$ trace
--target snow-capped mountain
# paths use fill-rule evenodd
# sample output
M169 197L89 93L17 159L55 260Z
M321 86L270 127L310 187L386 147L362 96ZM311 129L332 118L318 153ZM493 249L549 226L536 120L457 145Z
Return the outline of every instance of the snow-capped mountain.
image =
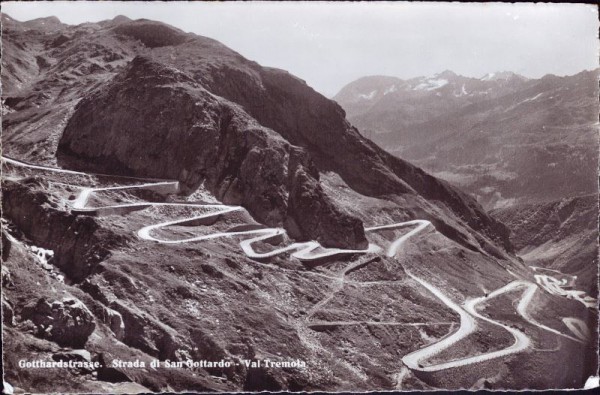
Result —
M333 99L339 102L348 112L350 117L371 111L385 111L388 107L400 104L399 102L419 100L424 96L434 95L436 97L445 99L452 98L464 98L456 105L469 104L483 97L494 97L513 91L528 79L512 72L500 72L487 74L481 78L464 77L448 70L429 77L420 77L404 80L398 78L385 76L370 76L361 78L345 86Z
M461 76L448 70L433 76L402 80L389 77L365 77L347 85L334 98L346 111L349 119L361 132L392 153L413 161L439 176L464 187L479 198L481 203L491 208L510 205L524 199L546 201L595 192L597 141L598 72L585 71L573 76L562 77L548 75L540 79L529 79L511 72L490 73L478 79Z

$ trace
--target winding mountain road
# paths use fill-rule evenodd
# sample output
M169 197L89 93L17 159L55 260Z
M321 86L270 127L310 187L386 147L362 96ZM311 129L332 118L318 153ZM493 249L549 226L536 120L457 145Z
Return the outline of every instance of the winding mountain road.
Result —
M432 344L403 356L402 361L409 369L429 372L469 365L522 352L531 346L531 340L523 332L485 316L477 311L478 305L491 299L520 288L526 288L516 310L527 322L542 329L578 342L582 342L587 328L584 324L571 317L564 322L571 330L579 335L575 338L538 323L528 315L527 309L538 287L536 284L522 280L514 281L492 292L486 296L466 300L462 307L437 288L425 280L406 270L407 274L435 296L444 304L460 316L460 326L457 331ZM162 228L213 219L228 213L245 210L241 207L216 204L140 202L96 207L91 207L88 203L92 194L100 192L133 189L149 190L160 193L176 193L179 189L179 184L173 180L135 185L100 188L78 187L82 190L71 205L74 213L95 213L99 215L116 214L123 214L130 211L159 206L180 206L209 209L207 213L187 218L174 220L146 226L138 230L137 235L142 239L165 244L175 244L195 242L225 237L248 237L240 242L240 246L248 257L256 259L270 258L285 253L304 261L316 260L336 255L353 254L366 254L382 252L382 248L372 243L364 250L325 248L315 241L295 243L263 253L257 252L253 247L254 243L285 235L285 230L281 228L268 228L244 231L220 232L199 236L174 240L161 239L152 233ZM515 340L512 345L503 349L451 361L424 366L423 363L466 337L477 329L477 319L502 328L511 333ZM385 252L387 256L394 257L406 241L433 225L428 220L413 220L403 222L366 228L367 232L416 226L414 228L391 243ZM350 264L334 278L336 284L325 298L313 306L306 318L307 325L354 325L358 322L339 322L335 323L309 322L309 318L318 310L331 300L334 294L343 288L346 274L366 262L360 260ZM69 174L86 175L86 173L29 164L8 158L2 157L2 161L17 166ZM378 325L400 325L404 323L380 322L371 322ZM376 280L369 284L377 284ZM372 323L366 321L358 323Z
M537 283L549 293L577 301L583 304L585 307L595 309L598 303L596 299L586 294L586 292L572 289L566 289L569 285L568 281L564 278L560 280L552 276L548 275L536 274L534 277ZM574 283L574 279L571 279L570 283Z

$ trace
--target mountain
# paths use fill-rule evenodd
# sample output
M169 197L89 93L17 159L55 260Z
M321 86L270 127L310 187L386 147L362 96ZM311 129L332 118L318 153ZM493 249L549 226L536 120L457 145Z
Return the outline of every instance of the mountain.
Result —
M351 122L367 135L394 132L402 127L426 121L433 117L457 110L463 106L505 94L514 90L519 83L525 81L524 77L511 73L496 73L497 78L487 77L479 79L460 76L451 71L447 70L430 77L420 77L404 80L393 77L379 76L363 77L345 86L334 98L346 111Z
M593 369L594 341L578 333L593 324L585 304L537 290L535 272L515 256L508 228L461 190L375 145L346 120L344 109L286 71L260 66L214 40L158 22L124 17L72 26L50 18L22 23L2 14L2 143L3 151L2 292L5 380L22 391L108 393L206 391L276 391L468 388L482 385L509 388L580 387ZM75 369L19 369L21 359L95 363ZM514 288L536 291L534 318L522 312L528 300ZM415 84L420 93L454 76L447 73ZM560 319L589 320L573 331ZM550 354L533 349L555 347L555 335L564 337ZM550 375L545 381L534 382L541 368ZM568 368L554 364L556 357L569 362ZM584 368L574 362L590 357ZM498 357L506 367L498 374ZM510 308L519 303L519 316Z
M393 84L378 90L372 100L360 102L360 95L378 88L377 84L365 85L359 80L342 89L335 98L347 111L349 120L381 147L421 166L435 175L462 187L476 197L485 208L497 208L524 203L553 201L566 197L589 194L595 191L597 144L598 71L585 71L573 76L563 77L548 75L540 79L528 79L509 72L489 74L480 79L468 78L446 72L444 76L424 77ZM353 95L348 95L355 83L362 88Z
M339 247L365 247L365 239L361 224L344 213L351 226L343 228L339 239L322 236L329 216L341 218L341 213L333 207L318 185L317 168L335 172L353 189L368 196L400 195L437 202L453 219L439 221L430 202L421 203L443 232L478 248L480 243L494 249L485 238L497 239L504 249L509 249L507 229L484 212L470 198L417 168L387 153L363 138L343 117L343 110L285 71L263 68L211 39L192 35L158 22L140 20L126 23L85 24L54 33L7 33L5 40L9 46L35 37L41 41L36 48L49 48L46 52L36 51L48 66L29 68L31 84L15 93L21 79L7 72L2 85L8 86L4 101L10 113L3 118L5 154L42 163L51 163L55 157L77 168L120 174L178 179L192 189L207 179L212 192L230 204L241 204L265 224L282 226L298 236L319 239L327 245ZM484 238L479 243L453 225L455 221L483 232ZM203 112L197 120L183 114L206 106L213 107L210 118ZM179 103L166 114L156 96ZM253 121L271 130L257 130L255 139L247 140L247 130L259 128ZM271 175L272 166L288 159L290 164ZM300 195L318 196L315 206ZM65 36L68 40L55 47L57 38ZM287 215L288 208L305 214ZM224 162L214 168L215 155ZM27 58L28 51L23 49L18 58ZM214 143L205 145L207 132ZM183 147L180 139L192 135ZM49 117L32 116L46 112ZM262 167L265 173L254 173ZM282 138L294 146L283 143Z

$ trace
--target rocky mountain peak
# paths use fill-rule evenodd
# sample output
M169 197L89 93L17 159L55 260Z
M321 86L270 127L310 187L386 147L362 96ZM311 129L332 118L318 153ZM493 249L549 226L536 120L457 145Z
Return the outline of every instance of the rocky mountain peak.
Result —
M516 73L509 71L498 72L488 73L480 79L483 81L503 81L514 80L525 81L526 78Z
M23 22L23 25L25 28L37 30L49 32L58 30L66 26L60 20L60 19L54 16L39 18Z
M120 78L125 82L130 83L134 81L143 81L146 83L151 80L153 84L157 84L183 82L194 84L194 80L186 74L174 67L153 61L148 55L139 55L134 57L125 69L120 75Z
M10 21L11 22L15 20L7 14L6 13L0 12L0 19L3 23L6 22Z
M191 37L179 29L173 27L160 22L151 21L149 20L141 19L134 21L121 21L114 29L115 32L138 40L145 46L149 48L154 48L168 46L175 46L183 43Z
M116 24L131 22L132 20L126 16L122 15L117 15L119 16L114 17L111 21Z
M32 25L30 26L39 25L51 25L49 24L58 25L62 25L62 23L58 17L54 16L50 16L48 17L44 17L38 18L24 22L27 25Z
M436 74L436 77L441 78L449 79L453 79L458 76L456 73L450 70L444 70L443 72Z

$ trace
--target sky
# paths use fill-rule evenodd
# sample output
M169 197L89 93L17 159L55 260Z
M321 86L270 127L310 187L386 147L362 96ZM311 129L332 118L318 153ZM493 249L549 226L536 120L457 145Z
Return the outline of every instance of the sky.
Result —
M52 15L69 24L98 21L124 15L132 19L145 18L165 22L186 31L214 38L248 58L266 66L282 68L303 79L316 90L329 97L333 96L345 85L360 77L368 75L387 75L405 78L433 75L447 69L469 77L481 77L489 72L512 71L531 78L539 78L546 74L569 75L598 67L598 22L597 7L587 4L558 4L370 2L91 2L2 2L2 11L21 21Z

